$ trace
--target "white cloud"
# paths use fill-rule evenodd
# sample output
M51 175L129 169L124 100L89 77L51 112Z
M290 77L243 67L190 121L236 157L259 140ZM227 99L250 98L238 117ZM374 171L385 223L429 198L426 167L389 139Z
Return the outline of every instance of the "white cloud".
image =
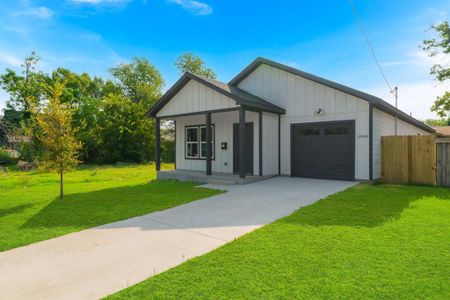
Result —
M199 15L208 15L212 13L213 11L212 7L205 3L197 1L191 0L167 0L170 2L178 5L194 14Z
M94 32L85 32L80 34L81 38L86 39L84 40L95 41L100 41L102 40L102 36L101 35Z
M29 7L15 13L14 12L14 16L28 16L40 18L45 19L51 18L54 14L54 12L50 9L46 7L42 6L40 7Z
M0 62L2 62L9 66L20 67L23 61L23 60L14 55L10 53L0 52Z
M450 91L450 84L440 83L430 81L419 81L412 83L399 84L398 99L398 108L408 114L410 114L417 119L422 120L433 118L433 119L438 118L436 114L430 111L430 108L433 104L437 96L443 95L445 91ZM379 97L394 105L395 101L393 95L389 93L386 86L381 86L363 89L365 91Z
M79 4L98 5L108 5L121 4L131 1L129 0L70 0L74 3Z
M407 65L424 66L429 67L435 64L449 65L450 61L450 56L442 54L442 53L432 57L428 56L427 52L421 51L416 51L408 54L406 59L397 61L389 61L382 64L382 65L387 67L394 66L403 65Z

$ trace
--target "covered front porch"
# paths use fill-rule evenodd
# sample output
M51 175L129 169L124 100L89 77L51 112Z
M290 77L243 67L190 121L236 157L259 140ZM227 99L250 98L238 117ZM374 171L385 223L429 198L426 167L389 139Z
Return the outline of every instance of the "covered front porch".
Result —
M201 182L213 182L218 181L238 183L245 183L278 175L280 170L280 116L285 110L264 100L231 86L212 80L186 73L161 99L152 109L149 114L155 118L156 156L156 168L158 172L158 179L174 179ZM176 155L175 159L176 171L160 171L161 146L160 137L161 120L172 120L175 125L175 131Z

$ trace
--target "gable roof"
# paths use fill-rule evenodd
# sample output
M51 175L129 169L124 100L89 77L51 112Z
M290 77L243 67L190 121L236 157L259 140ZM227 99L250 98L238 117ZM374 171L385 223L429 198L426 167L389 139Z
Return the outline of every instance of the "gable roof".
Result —
M147 115L155 117L158 112L191 80L194 80L236 101L237 105L242 105L251 108L279 114L285 114L285 109L271 103L263 99L249 93L235 86L232 86L222 82L215 80L203 77L187 72L157 101L147 113Z
M307 79L340 91L354 96L367 101L375 107L385 112L394 116L397 115L399 119L418 127L428 132L433 133L434 129L405 113L382 99L358 90L349 87L329 80L294 68L262 57L258 57L249 65L229 82L228 84L232 86L236 86L251 73L261 65L264 64Z

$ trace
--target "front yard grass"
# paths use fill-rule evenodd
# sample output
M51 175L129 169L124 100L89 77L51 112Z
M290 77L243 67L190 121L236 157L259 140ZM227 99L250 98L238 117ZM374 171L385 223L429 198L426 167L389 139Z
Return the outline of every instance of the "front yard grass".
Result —
M155 177L154 165L129 165L112 167L84 166L73 172L66 175L65 184L66 195L63 200L59 200L59 177L55 174L51 174L15 172L0 174L0 251L6 250L77 231L87 228L120 220L172 207L217 194L219 191L195 187L191 184L171 181L161 182L154 181L150 183ZM164 168L173 168L170 164Z
M111 296L112 299L335 299L449 299L450 292L450 190L446 188L412 186L368 185L361 184L343 192L333 195L262 228L203 256L194 259Z

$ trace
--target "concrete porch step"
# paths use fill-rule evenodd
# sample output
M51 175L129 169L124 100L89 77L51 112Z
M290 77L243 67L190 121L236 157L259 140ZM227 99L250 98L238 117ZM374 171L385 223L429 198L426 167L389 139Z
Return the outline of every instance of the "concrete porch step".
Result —
M210 179L206 182L209 184L220 185L234 185L239 183L238 180L228 179L216 179L212 178L214 179Z
M218 173L214 173L208 176L203 172L198 171L176 170L166 170L162 171L157 171L157 180L176 180L183 181L200 183L205 184L224 185L228 185L245 184L267 179L275 176L264 176L248 175L244 178L240 178L238 174Z

